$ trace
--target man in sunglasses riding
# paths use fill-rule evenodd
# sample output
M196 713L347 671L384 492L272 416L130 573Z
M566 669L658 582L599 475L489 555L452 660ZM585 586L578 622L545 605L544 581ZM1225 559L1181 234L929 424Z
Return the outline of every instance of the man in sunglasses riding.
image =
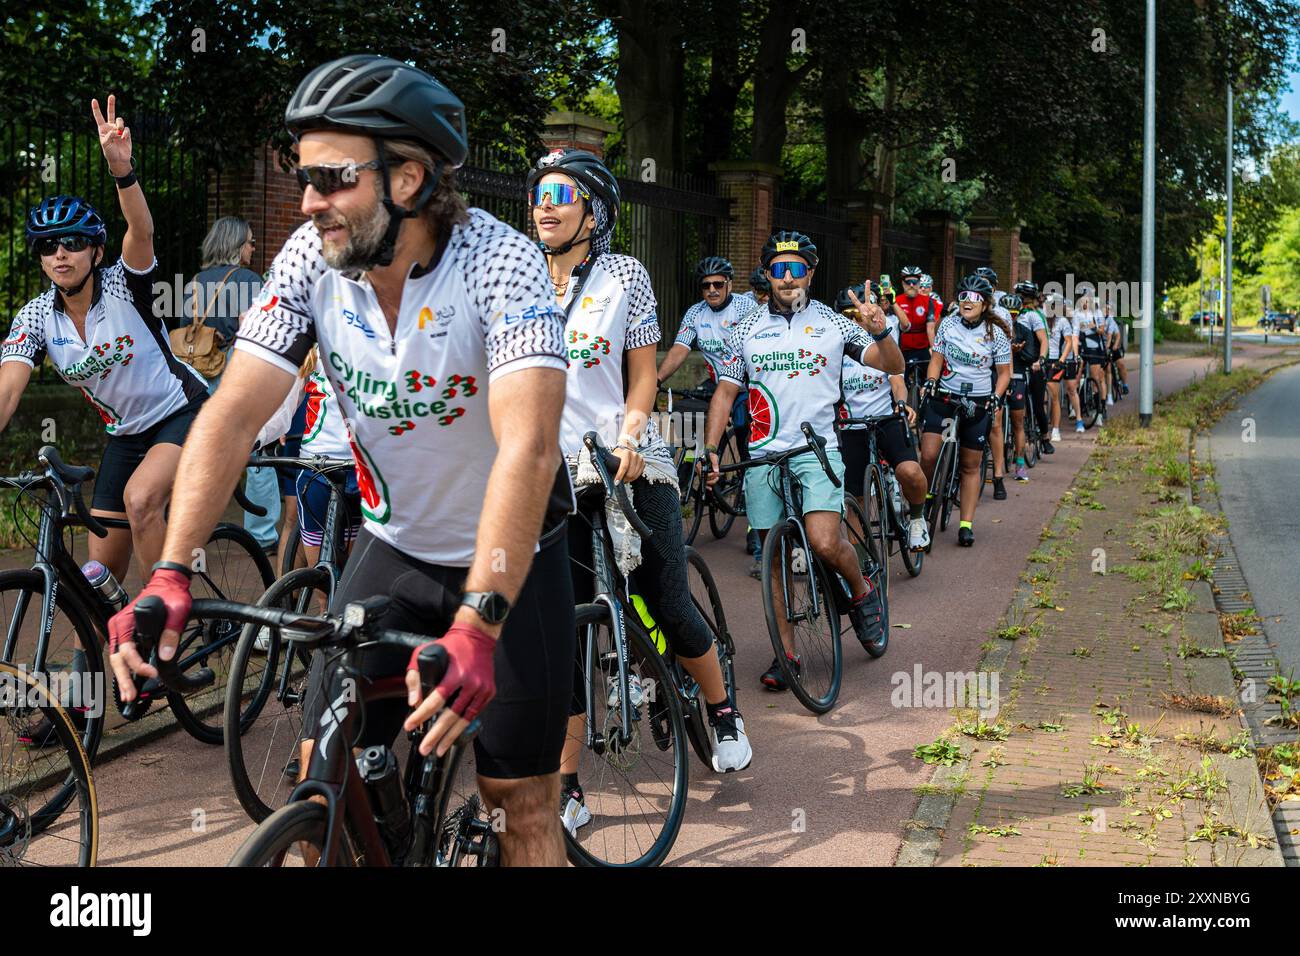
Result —
M576 636L565 521L574 501L558 443L565 394L564 314L556 308L543 255L526 236L480 209L466 208L453 176L469 155L464 104L424 71L384 56L352 55L321 65L304 77L286 108L285 123L297 143L305 222L277 254L260 299L242 321L231 364L185 447L182 468L190 481L176 491L163 558L143 594L161 597L168 613L159 655L169 657L191 604L187 559L205 539L242 469L242 453L281 404L313 345L349 430L365 521L333 597L332 610L378 594L391 600L378 625L428 635L447 651L450 667L428 696L421 689L416 656L384 644L364 655L357 676L365 681L404 676L408 696L366 703L358 746L392 745L398 734L434 722L420 742L420 753L445 752L481 712L482 724L474 745L479 791L490 810L501 808L510 824L499 836L503 864L563 865L563 835L554 807L572 683ZM127 695L131 670L154 676L134 645L134 603L111 620L112 666ZM302 717L303 729L321 726L331 664L319 650L313 657ZM327 748L331 737L303 740L300 767L306 770L313 747Z
M153 220L133 166L131 133L110 94L105 117L97 100L90 101L109 175L113 176L126 228L120 259L105 267L107 230L101 215L81 197L64 195L47 198L27 213L25 235L51 287L20 309L0 350L0 430L8 425L35 367L47 356L61 378L81 391L100 414L109 437L95 479L91 513L130 521L131 530L110 529L106 538L88 537L88 557L104 564L119 581L127 574L133 546L144 578L161 554L165 529L164 516L186 434L207 394L206 381L192 368L174 358L161 317L154 314L152 284L157 269L153 241Z
M852 307L858 309L867 330L807 294L818 259L816 246L802 232L780 231L771 236L762 251L762 261L772 284L772 296L766 306L754 306L730 331L727 348L734 357L723 371L708 413L706 436L710 465L709 484L719 480L717 447L736 396L748 380L751 424L750 454L785 451L807 442L799 427L806 420L826 442L826 455L842 484L845 473L834 426L842 396L843 356L888 374L902 374L905 365L880 307L849 294ZM809 542L815 552L846 579L854 597L849 615L860 642L866 645L880 642L881 596L861 575L856 553L840 528L845 491L832 483L815 456L808 454L792 458L792 471L804 489L802 503ZM782 498L770 479L772 465L746 469L744 491L749 522L763 537L781 518ZM778 620L790 666L799 668L788 621L781 615ZM760 680L771 691L786 688L776 660Z

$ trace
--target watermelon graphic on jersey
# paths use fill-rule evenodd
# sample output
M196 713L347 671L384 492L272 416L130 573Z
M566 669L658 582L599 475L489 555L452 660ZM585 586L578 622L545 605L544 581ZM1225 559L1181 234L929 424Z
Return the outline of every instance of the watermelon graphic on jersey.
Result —
M323 404L327 398L314 378L309 377L305 385L305 390L307 401L304 433L302 443L309 443L316 438L324 424Z
M386 524L391 516L391 509L388 488L373 458L353 436L348 437L356 465L358 485L362 501L362 513L365 518L377 524Z
M779 428L779 415L775 398L767 388L755 382L749 389L748 402L748 410L750 422L749 446L751 449L760 447L774 438Z
M87 399L99 413L105 425L106 433L110 435L115 434L122 417L106 403L96 399L85 387L80 389Z

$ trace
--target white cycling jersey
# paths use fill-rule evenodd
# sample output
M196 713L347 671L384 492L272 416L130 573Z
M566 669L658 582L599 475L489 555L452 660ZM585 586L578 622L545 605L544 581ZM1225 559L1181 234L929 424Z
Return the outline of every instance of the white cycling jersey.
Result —
M1064 353L1067 340L1074 338L1074 328L1070 319L1064 316L1057 316L1054 320L1048 338L1048 360L1059 360Z
M465 567L472 562L487 480L497 451L488 410L490 385L517 371L538 367L564 369L563 314L555 305L546 265L537 247L519 232L480 209L469 209L468 221L455 225L445 246L428 266L415 265L407 279L393 333L366 277L330 269L322 258L320 234L310 222L299 227L277 255L259 301L242 322L236 347L295 375L312 344L320 346L320 368L332 386L338 409L353 424L351 448L356 461L366 530L407 555L442 566ZM559 528L573 504L566 467L558 469L542 531Z
M843 357L842 389L848 417L856 418L877 417L892 414L893 408L890 375L874 367L865 365L849 355ZM900 324L896 316L887 314L886 320L890 333L897 344L900 337ZM867 426L850 426L851 430Z
M988 325L983 319L973 328L967 326L958 315L943 319L936 332L935 348L945 359L939 387L950 392L969 397L985 397L991 394L993 386L992 372L996 365L1009 364L1011 360L1011 343L1000 327L992 325L992 335L987 331Z
M726 338L729 331L739 320L741 314L754 308L756 302L750 293L728 296L721 309L715 310L704 300L694 304L684 314L680 328L674 340L674 345L699 348L706 359L710 380L717 382L721 370L733 358L727 349Z
M771 303L750 309L730 331L727 344L735 359L723 369L721 379L743 387L747 377L749 385L750 450L778 453L807 443L799 424L807 420L817 434L833 443L835 408L840 399L844 354L860 358L872 343L871 337L852 321L817 300L808 300L807 306L789 316L771 311Z
M305 422L300 448L302 456L315 455L338 458L351 457L350 441L343 413L338 406L338 400L329 381L322 373L319 364L307 378L304 384L304 391L307 402Z
M598 257L590 266L587 277L575 294L573 283L561 303L567 311L564 338L568 362L566 402L561 420L560 441L562 452L569 457L577 456L583 449L583 435L594 429L607 447L613 448L622 432L624 419L623 358L625 351L656 344L662 338L656 314L657 304L645 266L633 257L606 253ZM654 455L671 467L671 457L651 415L640 437L639 448L643 455Z
M1080 310L1076 309L1074 313L1075 333L1077 337L1080 350L1100 351L1104 345L1105 316L1100 311L1092 310Z
M17 360L35 368L47 354L59 375L71 386L79 388L100 414L109 435L131 435L144 432L207 393L206 381L190 366L179 361L173 353L161 318L154 317L152 283L157 267L156 260L146 272L134 272L120 258L111 266L96 270L92 303L86 317L84 339L64 311L62 297L54 286L27 303L16 316L0 351L0 364Z

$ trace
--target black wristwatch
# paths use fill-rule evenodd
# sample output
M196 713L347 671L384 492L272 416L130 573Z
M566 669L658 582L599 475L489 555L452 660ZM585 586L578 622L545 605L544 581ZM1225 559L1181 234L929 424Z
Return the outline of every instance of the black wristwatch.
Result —
M465 592L461 601L461 605L473 608L486 623L494 625L502 624L506 619L511 609L510 602L501 594L497 592Z

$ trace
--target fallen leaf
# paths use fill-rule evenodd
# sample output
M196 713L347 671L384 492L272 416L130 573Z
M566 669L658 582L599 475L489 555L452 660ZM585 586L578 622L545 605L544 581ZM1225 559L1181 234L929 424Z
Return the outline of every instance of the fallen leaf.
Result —
M895 623L893 626L897 628L906 629L911 629L912 625L909 623Z

